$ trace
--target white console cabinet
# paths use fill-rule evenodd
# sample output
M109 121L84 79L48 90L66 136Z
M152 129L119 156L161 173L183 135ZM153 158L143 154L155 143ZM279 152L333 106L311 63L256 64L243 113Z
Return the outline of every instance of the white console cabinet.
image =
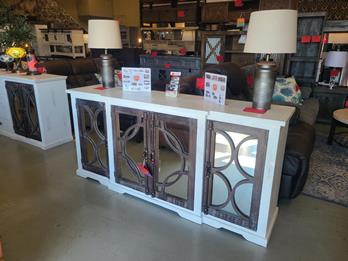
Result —
M278 212L277 204L281 173L289 121L295 109L284 106L275 106L263 115L244 112L244 108L252 105L248 102L227 100L225 107L205 102L202 97L180 94L177 98L168 97L162 92L139 93L133 92L125 92L118 88L100 90L94 86L70 90L76 136L77 161L78 165L77 174L82 177L94 179L111 189L120 193L127 193L176 212L181 216L198 224L205 223L217 228L224 228L242 235L248 240L262 246L267 246Z
M66 77L46 74L34 76L20 75L2 72L0 75L0 134L38 147L42 149L47 149L72 141L71 127L70 120L68 102L66 91Z

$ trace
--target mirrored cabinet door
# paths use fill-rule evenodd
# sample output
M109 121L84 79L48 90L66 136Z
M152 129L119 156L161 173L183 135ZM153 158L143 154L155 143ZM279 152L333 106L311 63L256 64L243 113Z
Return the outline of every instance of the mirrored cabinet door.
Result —
M81 150L81 160L84 169L109 178L109 171L108 162L106 122L105 108L105 104L101 102L77 99L76 102L79 124L79 134Z
M150 173L151 169L148 162L149 153L148 150L148 139L146 135L148 132L146 131L147 123L148 113L139 110L114 106L112 106L113 122L114 133L115 167L116 171L115 176L116 182L121 184L143 192L150 193L148 184L152 174ZM149 173L145 173L141 167L142 165L149 170Z
M7 92L11 113L13 123L13 127L16 134L40 141L41 141L41 133L36 102L34 89L33 85L8 81L6 81L5 84Z
M152 150L155 154L154 160L155 170L154 188L156 197L188 209L193 209L194 195L194 187L196 147L196 142L197 122L193 119L162 114L156 114L155 116L153 149Z
M204 213L217 217L250 229L257 230L258 217L264 168L266 150L268 135L269 131L213 121L208 121L206 164L204 200Z
M25 109L25 111L27 122L27 136L36 140L41 141L41 134L39 120L34 91L34 89L32 85L27 85L30 87L23 88L23 97Z

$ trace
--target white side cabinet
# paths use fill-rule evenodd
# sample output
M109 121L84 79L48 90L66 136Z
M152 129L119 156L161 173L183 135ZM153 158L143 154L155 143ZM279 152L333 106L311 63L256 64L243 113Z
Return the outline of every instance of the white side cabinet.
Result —
M42 149L48 149L73 140L72 137L68 102L66 92L66 77L46 74L34 76L1 73L0 76L0 123L0 134L38 147Z
M202 97L180 94L177 98L168 97L162 92L141 93L131 92L124 92L119 88L100 90L94 86L70 90L76 136L77 160L78 164L77 175L86 178L92 178L111 189L120 193L127 193L176 212L181 216L198 224L204 223L217 228L224 228L242 235L248 240L262 246L267 246L278 212L277 202L289 120L295 109L283 106L274 106L266 113L262 115L244 112L243 108L252 106L247 102L229 100L222 106L205 102Z

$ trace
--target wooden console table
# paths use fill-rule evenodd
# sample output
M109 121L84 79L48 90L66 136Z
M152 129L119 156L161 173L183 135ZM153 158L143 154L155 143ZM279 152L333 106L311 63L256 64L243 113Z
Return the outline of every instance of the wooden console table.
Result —
M295 109L283 106L272 106L272 110L263 115L242 112L244 107L252 105L247 102L228 100L226 107L205 102L202 97L181 94L176 98L168 97L162 92L141 93L125 92L117 88L98 91L95 86L81 88L68 90L71 96L76 137L77 160L78 164L77 175L96 180L110 189L120 193L127 193L176 212L181 216L198 224L205 223L217 228L224 228L240 234L248 240L266 247L278 213L277 200L289 120ZM150 173L143 171L141 164L145 164Z
M73 140L72 139L71 128L67 95L65 94L66 89L65 76L61 76L46 74L34 76L20 75L2 72L0 75L0 134L38 147L42 149L48 149Z

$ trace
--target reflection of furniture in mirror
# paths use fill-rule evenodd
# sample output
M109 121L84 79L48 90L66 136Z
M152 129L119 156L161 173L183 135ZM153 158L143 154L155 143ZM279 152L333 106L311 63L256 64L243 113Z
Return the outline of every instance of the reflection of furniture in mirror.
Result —
M79 121L79 135L81 150L81 160L83 168L87 170L98 174L102 176L108 177L109 173L108 166L108 159L106 134L105 121L105 104L97 102L85 100L77 100L76 104Z
M267 114L259 115L243 112L244 108L250 106L249 102L226 100L226 106L219 106L204 101L202 97L182 94L175 98L166 97L165 93L154 91L150 93L128 92L115 88L104 91L96 90L96 86L77 89L70 89L75 129L79 130L80 115L76 110L75 102L81 99L105 104L105 111L107 135L108 165L111 175L104 177L83 168L79 136L76 137L78 166L77 175L96 180L116 192L129 194L173 211L185 218L199 224L204 223L217 228L223 228L240 234L248 240L266 247L278 213L277 205L280 181L289 121L295 109L291 107L274 105Z
M193 210L194 194L195 143L196 121L192 119L182 117L166 115L115 106L113 108L115 147L116 161L115 159L117 169L115 177L117 182L121 184L169 202ZM150 171L149 175L144 174L138 166L138 164L144 164ZM132 117L133 124L127 127L127 122L121 120L126 117Z
M32 76L8 74L3 74L0 78L0 123L0 134L19 140L44 149L48 149L62 144L72 140L67 97L65 92L66 90L65 76L50 75L50 74Z
M268 131L212 121L208 121L209 131L207 137L207 163L206 174L209 178L205 185L204 199L204 212L211 215L239 225L253 230L257 229L262 182L264 169L263 169L268 136Z

